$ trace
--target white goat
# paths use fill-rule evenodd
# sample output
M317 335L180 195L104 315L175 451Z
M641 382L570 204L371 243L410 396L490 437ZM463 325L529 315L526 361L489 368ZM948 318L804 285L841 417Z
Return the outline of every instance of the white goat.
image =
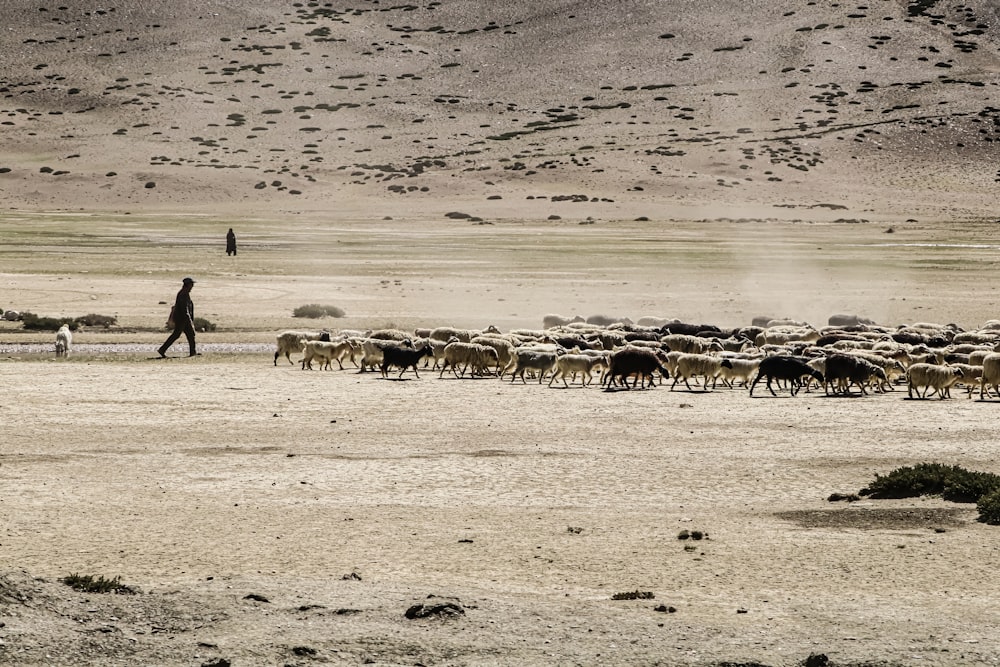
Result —
M302 351L302 340L330 340L329 332L318 332L296 331L289 330L281 333L276 337L277 348L274 354L274 364L276 367L277 359L282 355L286 356L290 364L294 364L290 357L291 352L297 353Z
M64 356L68 357L69 355L72 341L72 334L68 324L64 324L57 330L55 341L55 352L57 357Z
M565 377L569 374L574 382L578 373L581 375L581 386L585 387L592 382L594 370L607 368L608 362L607 357L608 353L603 353L599 355L591 355L590 354L567 354L559 355L556 359L555 369L549 383L549 387L558 378L562 379L564 386L569 387Z

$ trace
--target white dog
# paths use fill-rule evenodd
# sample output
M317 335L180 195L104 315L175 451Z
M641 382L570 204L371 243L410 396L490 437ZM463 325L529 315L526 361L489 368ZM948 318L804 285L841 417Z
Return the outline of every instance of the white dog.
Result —
M68 356L70 351L72 339L72 334L68 325L64 323L57 332L56 335L55 348L56 356Z

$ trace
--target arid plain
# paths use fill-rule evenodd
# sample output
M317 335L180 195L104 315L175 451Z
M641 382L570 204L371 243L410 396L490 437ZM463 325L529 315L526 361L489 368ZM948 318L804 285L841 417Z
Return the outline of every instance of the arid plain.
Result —
M0 62L1 307L49 316L114 315L116 329L78 331L68 360L39 347L53 336L0 324L0 421L0 663L19 665L343 665L758 664L983 665L999 663L996 527L977 523L975 507L932 499L828 502L899 466L933 460L996 473L995 400L906 400L905 391L856 398L757 396L738 389L621 391L449 378L428 370L402 380L272 363L274 334L286 328L540 327L544 314L656 315L735 328L762 314L823 323L832 312L856 312L888 325L932 320L974 329L1000 313L994 281L1000 237L995 223L997 10L989 3L886 2L869 5L781 3L514 3L434 2L423 5L292 3L0 3L6 31ZM202 357L155 359L169 303L185 275L196 276L196 312L219 326L199 338ZM71 573L119 577L136 595L79 594L58 581ZM303 322L291 310L306 303L337 305L347 316ZM450 602L453 613L407 619L410 607ZM223 237L232 226L240 254L226 257ZM614 600L620 593L650 593L646 599Z

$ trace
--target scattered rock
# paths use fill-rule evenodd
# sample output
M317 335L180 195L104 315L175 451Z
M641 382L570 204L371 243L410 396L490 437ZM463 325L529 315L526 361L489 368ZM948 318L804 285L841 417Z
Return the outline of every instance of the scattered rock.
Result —
M252 593L247 595L242 599L256 601L264 603L270 603L269 599L262 595Z
M802 663L803 667L826 667L831 664L828 656L820 653L821 654L810 654Z
M407 609L404 615L408 619L417 619L431 617L448 618L465 615L465 609L458 600L444 600L437 602L423 603L413 605ZM428 599L433 599L436 597L432 595Z

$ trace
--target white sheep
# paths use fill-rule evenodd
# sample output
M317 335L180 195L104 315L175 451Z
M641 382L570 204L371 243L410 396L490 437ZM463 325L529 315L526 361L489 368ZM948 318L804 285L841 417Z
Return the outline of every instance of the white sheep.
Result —
M63 324L57 331L55 339L55 352L57 357L64 356L68 357L69 355L72 341L72 334L68 324Z
M466 372L471 369L473 375L478 374L487 374L489 367L496 366L498 357L495 349L489 346L459 341L454 341L447 344L445 348L439 378L443 377L444 372L450 366L455 377L464 377ZM461 373L458 372L461 366Z
M949 396L947 390L952 386L962 380L963 374L962 369L951 366L926 363L918 363L910 366L907 371L909 397L913 399L915 391L918 397L927 398L928 389L932 389L939 394L939 398L943 399ZM923 387L923 394L919 391Z
M507 338L495 335L480 335L472 338L471 342L477 344L488 346L496 350L498 359L498 373L505 369L510 365L515 347L513 343Z
M302 351L302 340L330 340L329 332L296 331L290 330L279 333L276 339L277 348L274 354L274 364L276 367L277 359L282 355L286 356L290 364L294 364L290 357L291 352L297 353Z
M571 376L571 380L575 382L577 374L581 374L581 386L585 387L592 382L594 369L607 369L608 362L607 357L608 353L594 355L579 353L581 354L565 354L557 356L555 369L550 379L549 386L558 378L562 379L564 386L569 387L566 379L567 375Z
M800 328L777 326L767 329L759 334L754 341L756 346L761 347L765 345L783 345L790 342L796 342L801 341L815 343L821 337L820 332L813 328Z
M710 338L706 338L685 334L669 334L660 338L660 343L664 344L672 351L681 352L691 354L704 354L710 351L722 351L723 347L717 340Z
M963 363L952 363L948 365L962 370L962 379L958 384L962 385L966 388L967 398L971 398L972 394L977 387L981 389L982 384L983 368L981 365L974 365ZM950 398L950 391L948 395Z
M980 400L984 399L985 395L989 393L990 387L1000 395L1000 353L992 353L987 355L983 358L981 382L980 387Z
M733 388L736 381L739 381L744 388L749 387L749 385L756 375L762 358L752 358L726 357L729 362L729 366L721 366L718 377L728 388Z
M671 390L675 388L679 381L683 381L687 388L691 390L688 380L697 376L704 376L703 387L707 392L710 379L714 388L724 366L732 367L732 362L728 359L702 354L682 354L677 359L677 365Z

